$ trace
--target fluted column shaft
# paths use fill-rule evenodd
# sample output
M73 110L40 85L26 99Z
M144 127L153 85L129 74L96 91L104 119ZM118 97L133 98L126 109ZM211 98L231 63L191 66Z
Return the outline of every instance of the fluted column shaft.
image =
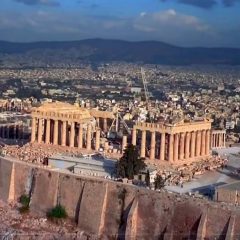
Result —
M50 144L50 119L47 119L46 124L46 137L45 142L46 144Z
M103 118L103 130L105 133L108 131L107 127L108 129L107 122L107 118Z
M58 138L59 124L58 120L55 120L54 123L54 131L53 136L54 134L53 143L54 145L58 145Z
M32 118L32 122L31 137L31 141L32 143L35 142L36 138L36 118L34 117ZM14 140L16 136L15 135L15 125L14 128Z
M89 124L87 128L87 147L86 145L87 149L87 150L91 150L91 136L92 126Z
M133 127L132 136L132 145L136 146L136 145L137 131L135 127Z
M156 138L156 132L155 131L151 133L151 139L150 154L150 160L155 160L155 152Z
M141 158L145 158L146 148L146 132L144 129L142 132L141 147L141 153L140 154Z
M14 125L14 139L16 139L16 125ZM35 138L34 143L36 140L36 118L35 121Z
M100 147L100 129L97 129L96 132L96 143L95 150L98 151Z
M206 155L208 156L210 151L210 130L207 130L206 133L206 144L205 151L206 149L205 154Z
M42 143L43 128L42 119L38 119L38 142L39 144ZM18 129L18 136L19 134L19 127Z
M189 159L190 151L190 134L188 131L186 134L185 150L185 159L188 160Z
M203 130L201 134L201 156L205 156L206 150L206 130Z
M196 146L196 156L199 157L200 156L201 144L201 131L197 131L197 135Z
M174 161L178 161L179 157L178 158L179 150L178 152L179 146L179 134L175 134L174 137Z
M222 147L223 145L222 140L223 142L223 138L222 135L224 134L220 133L219 136L219 147Z
M97 118L96 119L96 126L99 127L100 127L100 121L99 117Z
M7 139L11 138L10 137L10 128L11 127L7 126Z
M165 140L166 134L164 133L161 134L160 150L160 160L163 161L165 160Z
M83 128L82 124L79 125L78 138L78 147L79 149L83 148ZM97 151L99 148L98 146L98 149L97 149L97 145L96 148ZM99 133L100 135L100 130Z
M173 161L173 149L174 139L174 135L172 134L169 135L169 139L168 154L168 161L171 162Z
M211 147L214 148L215 146L215 140L214 133L211 133Z
M62 123L62 139L61 144L62 146L66 146L66 135L67 127L67 123L68 122L64 121Z
M190 157L193 158L195 157L195 153L196 143L196 132L192 132L191 135L191 148Z
M226 147L226 134L224 132L223 137L223 147Z
M75 122L71 122L71 126L70 137L70 147L74 147L75 137Z
M181 133L180 136L180 160L183 160L184 158L185 143L185 133Z

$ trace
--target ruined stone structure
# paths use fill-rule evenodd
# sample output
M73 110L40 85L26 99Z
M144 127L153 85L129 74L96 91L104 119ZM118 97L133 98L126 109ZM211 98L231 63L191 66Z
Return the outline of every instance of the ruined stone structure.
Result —
M133 129L132 144L136 145L137 138L137 134L139 134L141 139L141 157L148 157L152 162L156 159L162 161L176 162L180 160L193 160L196 158L209 156L210 152L211 126L211 121L207 119L203 121L189 122L181 122L177 124L166 124L144 123L137 123ZM150 139L150 150L147 155L147 143L146 145L147 134Z
M23 110L23 106L22 101L20 101L12 99L13 100L0 100L0 112L5 111L21 111Z
M167 161L172 163L180 161L192 161L200 158L202 159L208 157L212 148L218 148L225 147L225 138L226 132L223 130L211 130L211 120L206 119L202 121L186 122L182 122L175 124L166 124L144 123L138 123L134 126L132 134L132 144L135 145L137 144L137 140L140 139L140 153L141 157L149 159L151 161L157 160L158 161Z
M14 123L4 123L0 124L0 138L5 139L15 139L15 140L19 139L23 139L28 138L28 137L27 133L24 132L24 127L22 123L21 122L18 122Z
M174 240L185 239L207 239L211 240L216 239L225 239L232 240L239 239L240 225L240 212L234 207L221 206L222 204L215 203L204 200L162 192L156 192L141 188L133 187L129 185L114 182L103 179L91 178L62 173L53 170L41 168L18 161L11 161L0 157L0 198L5 201L11 202L19 199L21 195L26 194L30 196L30 211L45 217L47 212L58 204L60 204L65 207L69 218L76 222L79 229L85 233L85 239L120 239L133 240L170 239Z
M114 117L111 113L107 112L103 112L95 110L89 110L65 103L55 102L57 103L49 103L45 104L38 108L33 109L32 114L32 126L31 143L35 142L49 144L66 146L73 147L77 147L80 149L85 148L90 151L92 149L93 141L93 137L95 134L95 149L98 150L100 146L100 142L101 122L103 122L103 131L108 131L108 120Z
M156 159L158 163L162 161L167 161L171 163L176 163L180 161L192 161L199 159L207 158L210 154L211 148L225 147L225 133L222 131L211 130L211 120L206 119L201 121L186 122L182 122L174 124L137 123L133 126L132 137L132 145L140 145L140 156L154 162ZM47 103L38 108L33 109L32 114L32 126L31 143L35 142L72 147L76 147L80 149L85 148L89 151L93 150L99 150L100 146L101 131L107 133L109 124L115 117L112 112L105 112L94 109L89 110L65 103L55 102L57 103ZM121 150L122 153L127 145L127 136L123 136ZM104 145L105 152L109 151L107 141Z
M226 130L212 130L211 139L211 148L214 149L222 148L226 147L225 141L226 135Z

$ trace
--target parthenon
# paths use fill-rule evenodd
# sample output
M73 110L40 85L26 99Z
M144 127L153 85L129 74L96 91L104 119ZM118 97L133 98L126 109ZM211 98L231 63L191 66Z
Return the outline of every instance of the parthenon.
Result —
M205 119L201 121L185 122L184 121L176 124L171 124L163 123L165 124L147 123L138 123L133 127L132 140L132 145L137 145L137 140L139 140L140 150L140 154L142 158L147 158L151 161L157 160L170 162L185 161L195 160L195 159L208 157L210 153L211 146L224 146L225 142L224 138L219 135L223 133L223 131L219 132L215 132L212 136L211 125L212 120ZM148 152L147 142L151 143ZM217 137L218 142L214 141Z
M176 163L180 161L193 161L209 157L212 148L225 147L225 131L211 129L212 120L206 119L201 120L185 122L185 121L173 124L167 123L157 124L159 123L152 123L136 122L133 127L131 143L140 147L140 156L145 159L156 163L165 162ZM56 102L54 103L48 103L36 108L32 112L32 125L31 142L44 143L45 144L60 145L66 147L98 151L101 144L101 133L108 131L108 121L114 119L114 114L110 112L104 112L93 109L87 109L78 107L67 103ZM123 152L128 143L127 136L123 136L122 140L122 144L120 152ZM107 143L103 145L104 149L108 149Z
M92 148L92 142L93 134L95 134L95 150L98 150L100 145L100 118L103 122L103 127L106 132L107 130L107 119L114 117L110 114L104 114L100 111L92 111L69 104L65 103L57 102L55 103L48 103L34 109L32 113L32 127L31 142L34 142L72 147L85 148L90 151Z

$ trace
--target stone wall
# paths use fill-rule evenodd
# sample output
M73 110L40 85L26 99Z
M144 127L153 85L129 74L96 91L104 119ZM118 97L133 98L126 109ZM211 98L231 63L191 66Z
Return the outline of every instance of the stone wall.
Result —
M47 211L54 207L57 203L65 207L69 217L73 219L78 225L80 229L90 236L94 236L101 239L157 239L170 240L185 239L238 239L240 230L240 212L233 207L232 209L225 207L221 204L168 193L161 193L96 178L88 178L37 167L36 166L17 161L12 161L0 158L0 198L6 201L11 201L18 200L22 194L30 194L31 198L30 206L30 210L40 215L45 215Z

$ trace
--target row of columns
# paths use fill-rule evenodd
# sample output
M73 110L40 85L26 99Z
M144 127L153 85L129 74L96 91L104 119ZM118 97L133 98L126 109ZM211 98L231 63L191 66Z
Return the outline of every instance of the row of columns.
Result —
M96 126L102 129L104 133L107 133L108 131L108 119L106 118L101 118L97 117L96 120Z
M91 123L87 125L87 129L84 133L83 124L76 122L64 121L47 119L37 118L32 118L31 142L35 142L49 144L65 146L83 148L84 144L83 137L85 133L86 137L86 142L85 146L87 150L92 150L92 133L93 131ZM100 143L100 129L97 129L96 132L95 145L95 149L99 151ZM70 126L70 132L69 129L69 124Z
M210 130L203 130L199 131L187 132L171 134L165 133L159 133L155 131L151 131L150 150L149 156L150 160L154 160L157 158L162 161L165 160L170 161L187 160L190 158L192 158L209 155L210 149ZM147 130L141 130L141 139L140 156L145 159L146 155L146 150L147 146L146 142L147 136ZM132 144L136 146L137 140L137 129L133 129L132 140ZM156 149L156 133L160 134L160 142L158 138L158 143L160 143L159 150ZM158 157L156 153L156 152L159 152Z
M13 124L15 125L0 125L0 137L4 139L23 139L24 135L23 126L21 125L17 125Z
M224 148L226 145L226 139L225 141L226 136L226 132L217 132L213 131L211 137L211 148Z

